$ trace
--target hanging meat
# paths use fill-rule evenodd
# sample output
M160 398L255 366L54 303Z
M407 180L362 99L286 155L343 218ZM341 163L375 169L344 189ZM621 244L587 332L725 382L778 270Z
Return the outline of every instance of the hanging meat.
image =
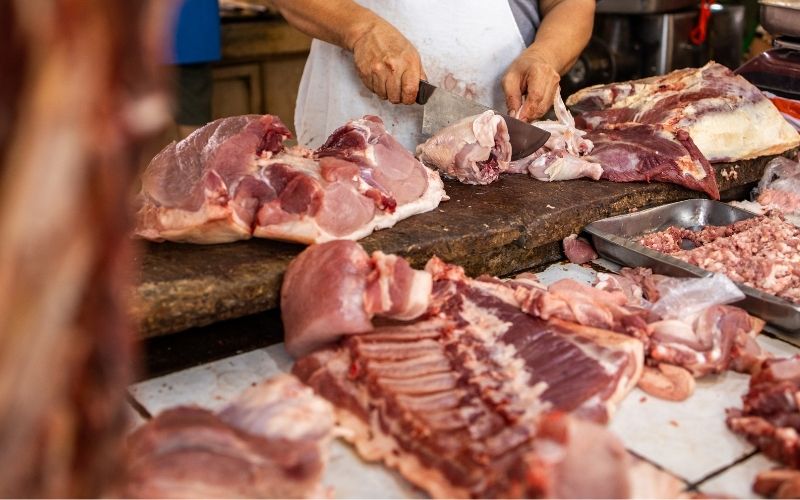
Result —
M201 243L221 243L257 237L308 243L340 239L359 239L378 229L390 227L399 220L434 209L446 197L438 174L426 168L388 134L379 118L371 116L352 121L335 131L316 152L299 147L286 148L284 141L292 135L278 118L270 115L247 115L220 119L201 128L179 143L171 144L155 157L143 174L136 233L147 240Z
M169 18L163 2L111 2L104 0L0 1L0 31L3 42L0 90L0 208L0 393L0 496L8 498L101 497L120 471L120 449L126 425L126 387L131 382L133 327L127 315L133 254L128 233L132 230L126 199L135 173L137 153L144 140L167 122L166 96L160 91L161 20Z

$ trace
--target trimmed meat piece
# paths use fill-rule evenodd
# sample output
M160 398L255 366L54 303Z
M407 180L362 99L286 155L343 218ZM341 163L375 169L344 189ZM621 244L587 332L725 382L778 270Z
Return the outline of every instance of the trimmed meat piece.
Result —
M576 179L582 177L586 177L596 180L600 179L603 172L602 166L597 162L584 158L593 148L592 142L584 137L587 133L576 128L574 119L564 104L559 90L555 93L553 108L558 121L543 121L535 122L532 124L552 133L544 147L525 158L512 162L509 171L515 173L528 173L535 178L542 181L555 181Z
M417 156L423 163L467 184L488 184L497 180L500 173L505 172L508 168L512 151L506 124L503 118L489 110L479 115L468 117L436 133L424 143L417 147Z
M356 242L339 240L308 247L291 262L286 272L281 291L281 308L287 351L294 357L302 356L323 345L335 342L343 335L367 332L373 329L372 318L377 315L398 320L411 320L423 314L428 307L432 283L430 274L412 269L405 259L375 251L370 257Z
M563 247L565 255L570 262L576 264L584 264L598 258L597 254L589 242L582 238L578 238L577 234L572 234L563 240Z

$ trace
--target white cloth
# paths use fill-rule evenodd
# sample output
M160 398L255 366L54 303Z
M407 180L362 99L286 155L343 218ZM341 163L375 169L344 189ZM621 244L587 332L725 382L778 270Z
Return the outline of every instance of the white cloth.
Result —
M502 75L525 46L507 0L356 0L362 5L372 10L399 30L419 51L428 80L433 84L471 98L494 109L505 110L505 100L501 85ZM299 143L311 147L318 147L332 131L349 120L373 113L383 119L389 132L410 151L423 141L420 133L422 109L420 105L395 105L377 97L362 84L356 71L352 53L322 41L314 40L302 77L295 112L295 124Z

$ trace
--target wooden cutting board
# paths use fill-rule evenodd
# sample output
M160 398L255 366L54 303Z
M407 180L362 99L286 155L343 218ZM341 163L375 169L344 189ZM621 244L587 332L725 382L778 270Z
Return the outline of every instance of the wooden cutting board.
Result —
M521 175L510 175L489 186L469 186L447 180L446 190L451 199L433 211L400 222L392 228L379 231L360 241L368 251L380 250L405 256L416 267L421 267L433 255L463 266L470 275L489 274L502 276L561 258L560 241L596 219L630 212L645 207L702 196L698 193L672 185L657 183L616 183L586 180L546 183ZM137 261L140 267L139 283L135 290L133 313L140 322L141 336L148 337L170 333L223 320L261 312L277 307L281 280L287 265L304 246L258 239L227 244L209 246L168 243L146 243ZM721 192L759 181L769 157L735 163L715 165Z

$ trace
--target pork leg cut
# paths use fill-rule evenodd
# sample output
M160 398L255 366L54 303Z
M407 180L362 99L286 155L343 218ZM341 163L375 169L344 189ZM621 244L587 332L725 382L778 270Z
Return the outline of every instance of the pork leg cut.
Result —
M256 237L311 243L340 239L359 239L378 229L389 227L404 218L433 209L446 197L439 175L426 168L388 134L379 118L369 116L351 122L338 129L317 152L300 147L286 148L282 142L291 135L277 117L249 115L218 120L200 129L181 142L171 144L154 159L143 175L137 234L147 239L200 243L220 243Z

